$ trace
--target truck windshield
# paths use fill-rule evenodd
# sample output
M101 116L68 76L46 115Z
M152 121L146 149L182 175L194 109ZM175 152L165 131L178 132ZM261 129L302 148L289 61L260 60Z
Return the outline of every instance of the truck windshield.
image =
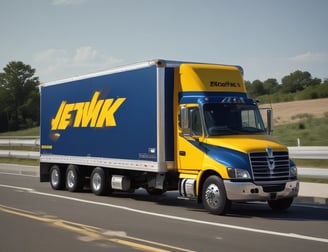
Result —
M247 134L264 133L266 130L260 113L256 105L244 104L222 103L215 103L211 104L206 104L203 106L205 122L205 126L210 137L211 136L215 136L237 134Z

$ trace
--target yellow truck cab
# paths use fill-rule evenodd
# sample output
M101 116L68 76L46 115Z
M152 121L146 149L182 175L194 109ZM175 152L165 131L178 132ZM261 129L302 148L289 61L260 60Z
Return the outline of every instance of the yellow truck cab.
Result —
M267 200L271 208L275 210L287 209L291 204L298 191L297 171L294 163L290 160L287 147L272 138L268 133L271 129L266 129L256 102L252 99L248 98L243 78L243 71L241 67L204 64L181 64L175 71L175 91L176 99L175 114L176 126L176 164L180 179L179 188L181 196L189 198L197 198L210 213L223 214L233 201L254 201ZM268 113L268 125L271 125L271 113Z

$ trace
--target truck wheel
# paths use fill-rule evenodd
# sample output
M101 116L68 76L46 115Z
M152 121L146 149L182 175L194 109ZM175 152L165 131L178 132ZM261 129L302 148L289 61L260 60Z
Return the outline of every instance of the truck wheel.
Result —
M105 195L109 193L110 193L110 189L109 176L107 172L103 168L97 167L92 172L90 178L90 187L93 193L100 196L101 195Z
M64 189L64 175L62 169L57 165L53 165L50 170L50 183L51 187L55 190L60 190Z
M268 204L272 210L277 211L282 211L288 209L291 205L293 201L293 198L282 198L284 199L272 200L268 200Z
M204 183L202 190L202 194L203 204L206 210L213 214L223 215L230 205L230 201L227 199L226 192L222 179L215 175L212 175L207 178Z
M81 191L83 187L84 179L78 166L74 165L69 165L66 171L66 189L71 192L77 192Z

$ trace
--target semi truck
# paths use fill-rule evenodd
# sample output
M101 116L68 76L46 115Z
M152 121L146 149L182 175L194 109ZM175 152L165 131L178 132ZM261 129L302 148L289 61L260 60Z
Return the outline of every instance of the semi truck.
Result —
M243 68L239 66L218 64L161 60L152 60L76 77L41 84L40 182L50 182L51 187L56 190L81 191L87 184L95 195L107 195L119 191L132 192L142 187L151 195L160 195L168 191L177 190L181 198L191 199L201 203L208 212L215 214L224 214L231 206L231 202L266 201L273 210L284 210L290 207L299 190L296 165L289 157L288 148L271 136L272 109L263 114L258 107L258 102L248 97L243 77Z

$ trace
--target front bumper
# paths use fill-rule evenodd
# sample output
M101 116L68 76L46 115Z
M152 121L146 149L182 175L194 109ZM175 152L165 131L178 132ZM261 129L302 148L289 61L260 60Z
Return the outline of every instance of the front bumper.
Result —
M289 198L298 196L299 187L299 183L297 180L285 182L277 191L273 190L266 190L263 188L268 186L266 185L257 185L251 182L233 182L229 180L224 180L225 187L228 199L234 201L257 201L274 200L284 198ZM279 187L279 183L278 185L273 185L272 189L275 186Z

